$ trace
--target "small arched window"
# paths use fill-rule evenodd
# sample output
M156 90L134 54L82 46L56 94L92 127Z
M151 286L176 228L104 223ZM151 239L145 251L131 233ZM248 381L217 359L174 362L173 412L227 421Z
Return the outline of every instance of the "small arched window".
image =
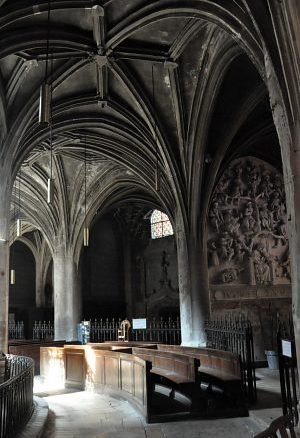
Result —
M154 210L151 215L151 238L153 239L165 237L174 234L172 225L167 215L164 213L158 210Z

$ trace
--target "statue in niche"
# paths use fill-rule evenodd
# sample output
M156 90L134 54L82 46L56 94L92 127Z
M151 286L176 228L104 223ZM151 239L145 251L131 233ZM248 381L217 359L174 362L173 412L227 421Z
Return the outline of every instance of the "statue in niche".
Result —
M223 222L223 219L221 214L219 211L219 206L218 202L214 201L211 208L209 212L209 217L210 223L215 231L219 232L221 223Z
M246 232L247 231L254 231L256 226L256 221L253 216L254 212L253 205L251 201L249 201L246 205L243 215L242 224Z
M252 253L252 258L254 266L255 279L257 284L267 285L271 283L271 273L270 264L271 260L267 253L265 248L263 244L258 244Z
M219 260L220 260L224 263L229 261L233 258L234 254L234 249L232 248L233 240L226 231L221 238L220 236L218 251Z

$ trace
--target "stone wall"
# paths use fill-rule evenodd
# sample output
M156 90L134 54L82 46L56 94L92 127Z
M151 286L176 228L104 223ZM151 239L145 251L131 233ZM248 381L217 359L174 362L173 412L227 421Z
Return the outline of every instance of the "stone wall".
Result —
M179 316L179 303L178 284L177 261L177 254L174 236L169 236L164 238L154 239L149 238L145 246L135 249L134 262L135 270L134 283L137 301L136 303L135 316L154 316L158 317Z
M224 315L228 313L233 314L242 312L247 315L253 324L255 339L255 355L257 360L263 359L265 349L274 348L274 334L277 318L286 318L291 311L291 287L289 245L286 229L287 220L284 188L282 176L278 171L267 163L252 157L246 157L232 162L221 178L215 190L208 216L208 256L211 308L213 314Z
M90 242L89 247L83 248L83 257L81 265L83 312L83 317L88 318L125 316L124 280L123 259L123 250L122 237L114 220L112 217L105 217L98 220L90 232Z

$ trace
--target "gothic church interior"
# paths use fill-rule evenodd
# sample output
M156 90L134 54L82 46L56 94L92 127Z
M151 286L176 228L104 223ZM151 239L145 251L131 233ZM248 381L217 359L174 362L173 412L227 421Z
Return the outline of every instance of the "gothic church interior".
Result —
M254 330L255 360L261 362L274 337L273 318L294 318L296 344L298 348L300 271L297 262L300 253L299 150L299 34L300 7L296 0L279 1L275 0L101 0L55 0L41 1L0 0L0 266L1 272L0 349L7 352L9 319L24 320L27 338L31 337L34 320L54 320L54 339L77 340L77 323L84 319L105 318L180 318L182 345L200 346L205 344L204 322L209 318L243 314L250 319Z

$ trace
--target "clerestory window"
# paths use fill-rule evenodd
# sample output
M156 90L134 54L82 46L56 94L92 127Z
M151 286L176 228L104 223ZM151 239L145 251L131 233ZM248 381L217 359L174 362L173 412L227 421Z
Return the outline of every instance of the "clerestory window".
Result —
M164 213L158 210L154 210L151 215L151 220L150 218L151 226L151 238L153 239L165 237L174 234L172 225L170 221L168 216Z

